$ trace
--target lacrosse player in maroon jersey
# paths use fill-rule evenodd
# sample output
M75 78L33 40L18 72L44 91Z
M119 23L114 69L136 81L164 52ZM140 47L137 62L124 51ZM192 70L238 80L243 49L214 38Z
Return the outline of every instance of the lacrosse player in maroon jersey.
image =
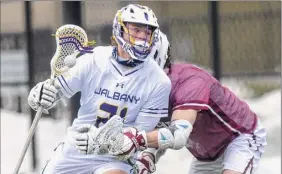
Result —
M124 132L124 137L123 148L117 151L110 152L117 156L126 156L128 159L134 151L139 151L139 147L146 145L147 149L139 154L136 161L136 164L139 174L152 173L156 170L155 165L159 157L158 154L166 149L173 149L178 150L185 146L191 152L194 157L188 174L252 174L256 173L260 159L266 145L266 132L256 114L250 110L248 104L241 100L232 92L224 86L209 73L202 69L191 64L171 64L170 47L167 38L164 34L160 34L160 42L155 48L154 58L157 62L166 72L172 83L172 89L170 96L169 118L163 118L160 123L158 129L146 133L137 131L135 128L131 128Z

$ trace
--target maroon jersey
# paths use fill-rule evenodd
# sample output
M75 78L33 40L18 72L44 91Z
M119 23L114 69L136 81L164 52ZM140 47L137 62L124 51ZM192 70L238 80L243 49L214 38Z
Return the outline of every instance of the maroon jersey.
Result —
M174 110L194 109L199 111L188 141L187 147L192 154L200 161L212 161L216 159L221 155L232 140L242 133L253 133L257 121L257 117L250 109L248 105L237 97L227 88L221 85L210 73L191 64L176 64L171 66L171 71L168 75L172 83L172 90L170 96L170 106L171 110L170 113Z

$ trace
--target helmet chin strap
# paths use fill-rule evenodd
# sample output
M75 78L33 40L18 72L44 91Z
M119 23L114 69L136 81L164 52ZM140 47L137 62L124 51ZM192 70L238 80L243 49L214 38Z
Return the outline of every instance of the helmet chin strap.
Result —
M118 63L127 67L135 67L144 62L142 61L140 61L135 59L123 60L123 58L118 56L118 58L116 59Z

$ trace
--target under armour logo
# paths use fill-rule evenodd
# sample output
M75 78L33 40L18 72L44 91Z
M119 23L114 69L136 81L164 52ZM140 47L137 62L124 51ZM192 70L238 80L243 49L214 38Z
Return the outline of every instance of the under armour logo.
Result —
M119 87L123 88L124 86L124 84L122 83L117 83L116 86L117 87L121 86Z

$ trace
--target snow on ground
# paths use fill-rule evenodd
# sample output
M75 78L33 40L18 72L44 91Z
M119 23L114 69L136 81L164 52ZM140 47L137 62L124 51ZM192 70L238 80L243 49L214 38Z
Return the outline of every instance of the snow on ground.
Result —
M258 99L246 100L250 106L260 117L268 132L268 144L266 151L262 159L259 174L263 174L267 173L272 174L281 174L281 149L280 151L281 143L281 90L277 90L264 95ZM30 121L28 116L5 110L1 110L1 174L10 174L13 172L27 136ZM64 137L68 124L68 120L67 118L59 120L53 120L46 118L42 118L39 123L36 136L37 138L38 157L40 168L43 166L50 156L57 143ZM160 160L157 166L157 170L156 174L169 174L176 173L176 169L178 174L187 174L191 157L190 153L184 148L178 151L169 150ZM31 174L31 153L28 151L21 168L20 173Z
M28 116L5 110L1 110L1 174L11 174L15 168L17 162L25 142L27 137L30 125L30 120ZM36 132L36 140L38 143L36 144L38 151L38 157L39 165L43 166L45 162L49 157L55 147L57 142L61 141L66 131L67 127L68 120L54 120L47 118L42 118L39 122ZM31 153L30 148L26 154L25 158L21 167L20 173L26 173L31 170Z

